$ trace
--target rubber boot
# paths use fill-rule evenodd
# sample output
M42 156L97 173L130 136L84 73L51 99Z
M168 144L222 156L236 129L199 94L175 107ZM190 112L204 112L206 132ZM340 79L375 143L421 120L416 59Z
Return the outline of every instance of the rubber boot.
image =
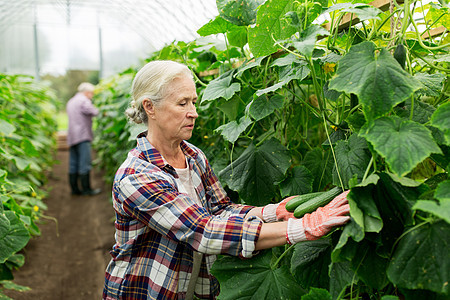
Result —
M69 174L69 182L71 187L72 195L81 195L82 193L80 189L79 190L78 181L78 174Z
M96 195L100 193L101 193L101 189L92 189L90 185L90 173L86 173L88 174L84 174L80 175L81 184L82 188L82 194L85 195Z

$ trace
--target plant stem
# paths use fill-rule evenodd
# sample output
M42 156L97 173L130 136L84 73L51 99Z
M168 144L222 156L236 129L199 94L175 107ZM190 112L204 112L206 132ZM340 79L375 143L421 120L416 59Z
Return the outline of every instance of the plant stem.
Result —
M414 97L412 94L411 99L411 108L410 115L409 119L412 120L413 120L414 110L414 101L415 103L414 98Z
M304 103L307 108L317 117L320 117L319 113L316 110L313 106L308 103L303 99L300 97L294 92L289 89L288 90L289 92L293 94L295 98L299 99L302 103Z
M433 220L429 219L428 220L422 223L416 225L408 229L407 231L403 232L401 236L395 241L392 247L391 252L392 253L395 247L402 238L409 233L414 230L415 230L420 227L427 224L431 223L431 221Z
M449 46L450 46L450 43L434 47L426 46L423 42L420 33L416 24L413 19L411 11L408 10L408 12L411 18L411 23L415 29L416 36L419 43L421 47L427 50L437 50L445 48ZM406 0L405 3L406 6L406 2L409 0Z
M344 189L343 180L342 182L341 176L339 170L339 168L337 164L337 161L332 143L329 135L325 118L324 113L322 113L324 123L324 127L326 132L327 138L329 142L333 157L335 166L336 167L336 171L338 175L339 179L342 189Z
M290 245L288 249L285 250L271 266L271 269L274 270L275 270L279 263L282 259L295 245Z
M413 51L414 56L422 60L423 61L432 68L434 68L434 69L449 73L450 71L450 69L447 69L434 65L428 61L428 60L424 58L419 55L418 55L414 52Z
M364 181L368 176L369 170L370 172L370 167L372 166L373 162L373 156L371 156L371 158L369 162L363 177L362 181Z

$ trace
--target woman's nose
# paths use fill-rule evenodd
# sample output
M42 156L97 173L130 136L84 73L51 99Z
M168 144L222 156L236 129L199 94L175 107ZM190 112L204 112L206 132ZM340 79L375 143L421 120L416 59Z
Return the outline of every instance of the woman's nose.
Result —
M193 104L192 104L189 111L188 112L187 116L191 118L197 118L198 116L198 114L196 110L196 106Z

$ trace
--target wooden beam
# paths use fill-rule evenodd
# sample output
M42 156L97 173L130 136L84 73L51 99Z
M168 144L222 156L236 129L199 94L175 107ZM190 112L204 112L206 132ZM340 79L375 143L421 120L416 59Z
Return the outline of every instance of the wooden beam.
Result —
M446 27L442 26L439 27L435 28L434 28L430 30L425 32L422 34L422 38L427 39L431 37L434 37L442 35L446 30Z
M360 21L358 17L354 14L348 13L343 16L343 17L339 25L338 30L339 31L340 31L347 28L351 25L353 25L359 23ZM375 0L371 2L368 4L379 9L382 11L386 11L389 10L390 4L390 0ZM326 23L323 27L329 31L331 28L331 23ZM399 4L403 4L405 2L402 0L397 0L398 5Z

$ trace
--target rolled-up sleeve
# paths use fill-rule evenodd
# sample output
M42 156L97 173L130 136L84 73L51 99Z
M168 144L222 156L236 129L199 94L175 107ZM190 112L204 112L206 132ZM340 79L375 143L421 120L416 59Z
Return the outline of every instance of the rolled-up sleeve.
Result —
M116 196L120 200L123 210L128 214L159 233L179 242L184 242L198 252L209 254L225 254L244 257L251 257L255 249L255 245L263 222L257 217L246 218L245 214L251 207L231 205L229 209L234 212L211 215L206 208L200 206L188 196L177 191L173 184L156 173L141 173L126 176L119 182Z

